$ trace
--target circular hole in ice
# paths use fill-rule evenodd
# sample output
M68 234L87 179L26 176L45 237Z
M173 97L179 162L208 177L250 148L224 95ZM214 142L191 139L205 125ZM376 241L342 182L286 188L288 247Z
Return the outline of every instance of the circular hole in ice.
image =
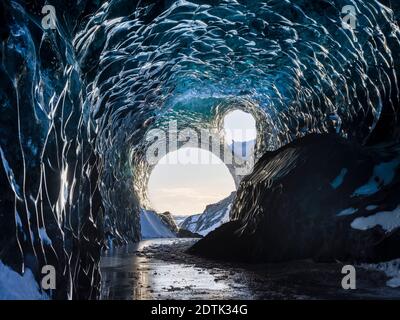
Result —
M231 192L236 189L234 180L226 165L221 160L221 159L209 151L203 149L183 147L164 156L156 165L151 172L148 183L148 196L150 204L155 211L160 212L168 211L174 215L190 215L202 213L207 205L215 203L229 196Z

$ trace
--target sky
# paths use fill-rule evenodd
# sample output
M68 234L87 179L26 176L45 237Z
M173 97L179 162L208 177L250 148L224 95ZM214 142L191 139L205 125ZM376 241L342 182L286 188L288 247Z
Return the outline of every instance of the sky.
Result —
M228 145L232 140L237 142L242 141L248 141L255 140L257 132L256 129L256 125L254 117L250 114L240 110L236 110L228 113L224 118L224 124L225 138Z
M233 178L225 164L216 156L209 151L196 148L183 148L165 155L158 163L151 172L148 184L148 195L151 207L158 212L163 212L168 211L175 215L190 215L202 213L207 205L217 202L230 195L230 193L236 189ZM250 114L237 110L227 114L224 119L224 125L226 141L243 141L254 140L256 135L255 122L254 118ZM210 159L205 162L204 159Z
M196 148L182 148L168 154L156 165L151 173L148 184L148 194L150 203L154 210L161 212L168 211L175 215L189 215L201 213L204 211L206 205L214 203L228 196L231 192L235 190L235 184L233 178L225 164L216 156L208 151ZM212 161L198 161L199 157L204 157L206 156L210 157ZM176 159L179 159L178 164Z

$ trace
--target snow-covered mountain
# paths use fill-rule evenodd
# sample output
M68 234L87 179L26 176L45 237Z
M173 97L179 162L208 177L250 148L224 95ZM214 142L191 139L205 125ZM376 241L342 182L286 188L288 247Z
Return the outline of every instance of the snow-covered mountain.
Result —
M142 239L159 238L173 238L177 236L177 228L175 223L169 213L158 214L154 211L142 209L140 214L140 218L141 230Z
M233 191L228 197L222 200L217 203L213 204L207 206L203 213L195 215L190 216L184 220L180 227L181 229L185 229L203 236L214 230L221 225L229 221L229 216L232 204L235 194Z
M183 215L181 216L175 216L173 217L175 222L178 227L179 228L180 228L184 221L189 217L192 217L189 215Z

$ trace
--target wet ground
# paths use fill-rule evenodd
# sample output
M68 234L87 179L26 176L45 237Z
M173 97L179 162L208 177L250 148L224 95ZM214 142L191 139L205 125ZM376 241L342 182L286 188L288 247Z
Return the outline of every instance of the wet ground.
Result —
M386 287L387 278L382 272L370 271L357 267L357 290L344 290L341 285L343 276L341 263L315 263L311 261L298 261L287 263L265 264L233 264L207 260L184 253L198 239L152 239L108 251L102 256L101 263L102 280L101 293L101 299L253 299L400 299L400 289Z

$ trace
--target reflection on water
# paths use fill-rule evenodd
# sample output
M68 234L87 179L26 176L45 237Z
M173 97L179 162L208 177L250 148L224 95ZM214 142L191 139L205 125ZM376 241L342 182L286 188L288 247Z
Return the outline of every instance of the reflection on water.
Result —
M191 265L166 261L161 261L143 256L142 250L149 246L160 244L166 244L181 241L190 241L186 239L151 239L127 246L111 250L105 253L101 260L102 284L101 299L221 299L244 298L248 297L248 291L245 286L237 284L229 284L227 279L221 279L204 269Z
M361 267L357 267L357 290L344 290L341 284L343 277L341 272L343 264L337 263L317 263L307 260L265 264L244 264L240 265L211 261L183 253L197 240L191 239L152 239L128 246L112 250L104 254L101 260L102 283L101 298L106 299L240 299L400 299L399 289L386 287L387 277L383 272L367 270Z

